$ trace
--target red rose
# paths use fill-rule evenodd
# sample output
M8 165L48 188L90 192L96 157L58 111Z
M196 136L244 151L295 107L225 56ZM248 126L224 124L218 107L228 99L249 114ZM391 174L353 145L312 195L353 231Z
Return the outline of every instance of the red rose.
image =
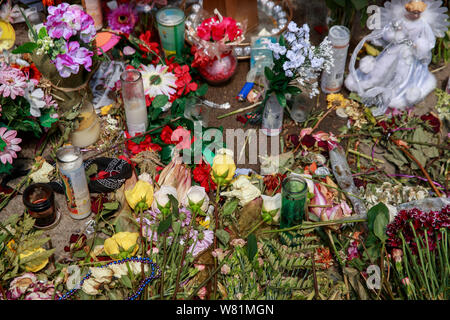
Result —
M213 24L211 27L212 39L215 41L219 41L223 39L225 35L225 28L223 24L219 23L217 24Z
M193 179L203 187L204 187L207 193L211 190L216 190L216 184L212 181L210 173L211 171L211 166L207 163L202 161L201 163L197 165L195 169L193 171Z
M206 26L203 22L201 25L197 27L197 34L200 39L204 40L209 41L211 36L211 30L209 26Z
M174 143L171 138L173 133L173 131L169 126L165 126L162 131L160 136L162 141L166 144L172 144Z

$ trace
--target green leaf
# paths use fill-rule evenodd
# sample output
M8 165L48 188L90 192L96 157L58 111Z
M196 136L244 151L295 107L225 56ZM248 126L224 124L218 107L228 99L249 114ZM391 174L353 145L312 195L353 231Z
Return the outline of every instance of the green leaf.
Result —
M172 223L172 214L169 214L167 218L159 223L157 231L158 235L163 233L169 229Z
M28 42L18 47L11 52L14 54L19 54L30 53L30 54L34 52L34 50L38 47L36 43L30 42Z
M274 79L275 77L274 73L273 72L270 68L266 67L265 66L264 73L266 77L269 81Z
M164 107L167 103L168 101L168 97L165 95L157 95L152 102L152 107L155 108L160 108Z
M55 113L54 110L49 110L42 114L40 118L39 119L41 126L48 128L49 128L53 125L52 124L58 121L58 118L52 118L51 115Z
M216 230L215 233L220 242L224 245L227 246L230 239L230 234L226 231L222 229L218 229L220 230Z
M132 289L132 285L131 280L127 275L123 275L120 279L120 282L125 286L130 289Z
M382 213L380 215L379 213L375 219L373 228L374 230L374 234L383 242L387 241L386 228L387 224L388 226L389 220L389 214L386 215Z
M301 93L302 92L300 88L293 86L289 86L286 88L286 92L293 95L297 95Z
M277 92L276 95L278 101L282 107L286 107L287 104L286 99L284 92Z
M368 5L368 1L366 0L351 0L352 3L356 10L358 10L358 11L364 8Z
M119 202L117 201L113 201L115 202L108 202L103 204L103 209L106 210L117 210L119 207Z
M39 29L38 37L39 39L43 39L48 36L48 35L47 31L45 27L41 27L40 31Z
M249 235L247 239L247 251L249 260L252 261L256 254L258 249L257 246L257 242L256 237L253 233Z
M223 215L225 216L230 215L237 209L239 201L239 199L235 198L233 198L233 199L226 202L223 207Z
M195 91L195 95L198 96L203 96L207 93L208 87L208 86L206 83L202 85Z
M159 117L162 112L162 109L160 108L154 108L151 114L151 120L154 121Z
M178 201L173 195L169 194L168 195L169 199L171 203L172 213L174 217L178 219L179 215L179 211L178 207L179 205Z
M369 209L367 214L368 226L370 232L374 233L374 224L376 219L378 215L382 215L386 217L389 222L389 211L387 207L384 203L381 202L376 205L372 207Z

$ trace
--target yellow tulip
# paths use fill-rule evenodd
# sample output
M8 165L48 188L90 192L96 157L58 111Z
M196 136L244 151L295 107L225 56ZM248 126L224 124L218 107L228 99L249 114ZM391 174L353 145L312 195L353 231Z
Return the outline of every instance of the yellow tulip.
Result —
M227 149L220 149L215 156L213 160L211 175L213 181L217 184L224 185L229 183L232 179L234 175L236 170L236 166L233 159L232 155L232 151Z
M12 25L8 22L0 19L0 51L7 50L11 49L13 46L15 42L15 31Z
M125 196L128 203L134 211L139 203L144 204L143 209L150 208L153 201L153 186L147 182L142 180L138 180L133 189L125 191Z
M138 248L137 241L140 233L124 232L120 232L105 240L104 245L104 252L110 256L120 255L121 251L128 251L132 246L136 245L133 250L133 252L129 255L132 256L137 252Z
M49 261L49 259L47 258L37 265L35 261L32 261L24 265L26 271L33 272L37 272L45 267ZM38 248L33 250L27 251L19 255L19 259L23 259L35 253L45 252L46 250L42 248Z

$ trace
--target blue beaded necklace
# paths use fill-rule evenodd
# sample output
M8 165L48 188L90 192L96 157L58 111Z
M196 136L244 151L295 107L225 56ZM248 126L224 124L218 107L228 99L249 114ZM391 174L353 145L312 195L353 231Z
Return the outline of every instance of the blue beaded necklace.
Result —
M111 262L105 265L100 266L100 268L105 268L111 265L116 264L122 264L128 262L140 262L146 264L151 265L152 271L150 276L142 280L137 290L133 295L129 296L127 300L136 300L140 296L142 292L145 288L151 281L160 277L161 273L159 267L155 262L154 264L150 258L134 257L127 258L120 260ZM65 300L73 296L82 286L84 282L92 276L90 270L83 278L78 286L70 290L57 300ZM155 276L155 268L157 272Z

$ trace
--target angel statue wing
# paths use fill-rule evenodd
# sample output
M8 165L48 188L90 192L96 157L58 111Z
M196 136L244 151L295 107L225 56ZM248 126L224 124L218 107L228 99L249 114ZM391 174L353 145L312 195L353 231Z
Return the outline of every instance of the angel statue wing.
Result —
M429 25L433 31L434 35L438 38L444 37L447 31L450 24L448 20L448 16L446 13L449 9L445 7L441 7L443 1L437 0L424 0L423 2L427 4L426 10L422 13L421 18L425 20Z

